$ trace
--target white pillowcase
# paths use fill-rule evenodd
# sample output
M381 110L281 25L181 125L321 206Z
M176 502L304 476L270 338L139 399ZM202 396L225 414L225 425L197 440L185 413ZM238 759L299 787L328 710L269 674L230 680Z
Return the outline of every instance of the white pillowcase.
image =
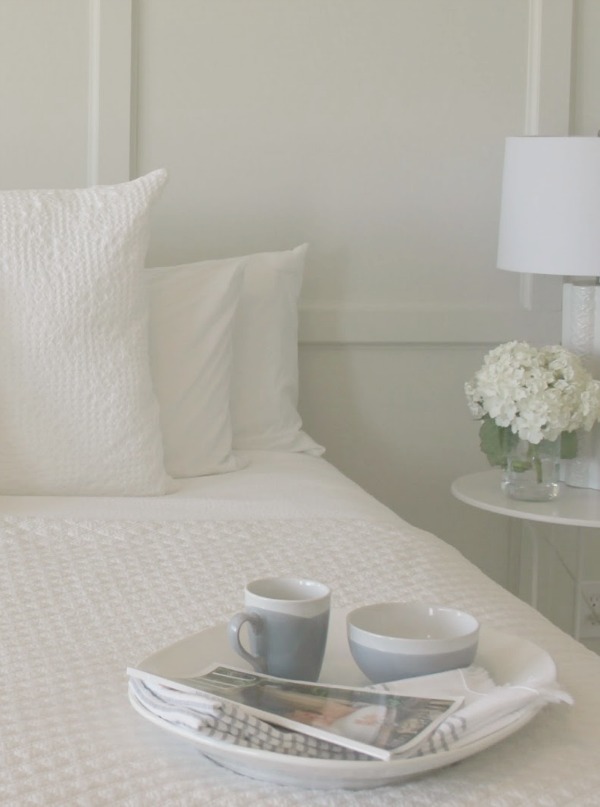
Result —
M179 266L148 269L150 296L150 349L152 373L156 392L160 405L166 468L173 477L190 477L236 470L242 465L232 454L232 430L229 404L232 356L232 337L235 313L240 295L245 259L207 261Z
M159 170L125 184L70 190L20 190L0 192L0 492L7 494L66 494L155 495L165 493L172 484L164 469L158 406L152 387L148 349L148 307L143 265L147 245L149 210L166 180L166 171Z
M322 454L324 450L302 431L297 407L298 385L298 302L307 248L306 244L292 250L148 269L151 307L150 345L153 380L160 405L167 471L176 478L237 470L245 464L232 453L232 449L276 450Z
M231 399L231 413L233 428L233 448L240 450L274 450L298 452L320 455L325 451L301 430L302 422L297 410L298 396L298 305L308 245L304 244L292 250L261 253L248 256L234 332L234 348Z

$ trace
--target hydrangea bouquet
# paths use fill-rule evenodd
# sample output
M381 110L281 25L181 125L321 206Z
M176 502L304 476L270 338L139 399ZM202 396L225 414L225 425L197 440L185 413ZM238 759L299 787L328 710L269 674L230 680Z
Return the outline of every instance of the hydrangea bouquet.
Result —
M525 440L532 444L538 444L543 440L554 441L561 437L561 457L570 458L576 456L576 429L590 430L600 418L600 382L593 379L578 356L559 346L549 346L538 349L525 342L513 341L496 347L485 356L483 367L464 385L469 409L475 418L482 421L480 432L481 448L491 464L505 466L508 450L519 440Z

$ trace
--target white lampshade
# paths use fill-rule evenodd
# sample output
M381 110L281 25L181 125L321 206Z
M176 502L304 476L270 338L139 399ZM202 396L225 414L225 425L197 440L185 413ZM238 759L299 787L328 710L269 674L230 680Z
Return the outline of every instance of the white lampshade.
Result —
M600 275L600 137L509 137L506 141L497 264L498 268L515 272L583 277Z

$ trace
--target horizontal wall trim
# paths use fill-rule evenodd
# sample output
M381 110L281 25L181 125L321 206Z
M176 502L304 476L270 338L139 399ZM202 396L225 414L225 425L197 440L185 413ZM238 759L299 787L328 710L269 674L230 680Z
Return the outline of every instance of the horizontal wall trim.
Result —
M506 309L431 307L413 307L409 308L373 307L316 306L304 305L299 310L299 340L301 344L398 344L492 344L518 339L528 340L538 345L560 341L561 312L532 312L514 308Z

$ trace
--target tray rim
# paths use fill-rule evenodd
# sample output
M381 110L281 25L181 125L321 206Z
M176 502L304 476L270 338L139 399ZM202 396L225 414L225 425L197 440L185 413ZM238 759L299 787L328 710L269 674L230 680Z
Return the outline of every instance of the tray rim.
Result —
M544 704L533 704L516 711L508 722L456 748L416 757L385 760L334 760L307 758L240 746L201 734L183 726L176 726L149 712L130 695L129 700L136 712L153 724L174 735L193 743L203 755L225 768L255 779L312 789L342 788L347 789L366 789L392 784L445 767L487 749L515 733L529 723L542 708ZM556 665L547 652L529 640L500 631L483 624L480 631L480 644L509 643L520 646L544 663L545 680L535 681L540 687L556 682ZM160 660L177 648L184 647L189 643L202 642L202 636L212 638L220 632L226 633L226 622L222 622L179 640L150 655L138 665L160 673ZM333 608L332 615L334 623L343 620L349 608ZM236 656L236 666L246 666L242 659ZM311 773L311 779L307 782L306 772Z

